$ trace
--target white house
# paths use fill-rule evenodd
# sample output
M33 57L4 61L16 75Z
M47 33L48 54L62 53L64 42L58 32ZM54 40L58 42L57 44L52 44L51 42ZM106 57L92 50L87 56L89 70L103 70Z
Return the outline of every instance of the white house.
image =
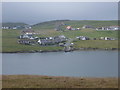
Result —
M9 27L2 27L2 29L9 29Z
M108 40L108 37L105 37L105 40Z
M81 40L86 40L86 37L82 37Z
M49 37L50 40L54 39L52 38L54 37Z
M17 27L13 27L12 29L17 29Z
M41 40L39 39L37 42L40 44L42 44Z

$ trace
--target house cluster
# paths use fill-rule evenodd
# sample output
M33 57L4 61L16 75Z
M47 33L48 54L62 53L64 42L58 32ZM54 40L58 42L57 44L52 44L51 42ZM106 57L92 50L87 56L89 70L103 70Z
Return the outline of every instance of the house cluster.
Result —
M39 44L44 46L49 45L58 45L63 46L67 40L67 39L64 35L60 35L60 36L51 37L41 38L37 41L38 43Z
M31 40L35 39L35 36L34 38L32 34L22 34L24 35L20 35L19 38L20 39L31 39Z
M29 35L27 34L34 35L38 34L38 33L31 29L26 29L22 31L22 34L26 34Z
M31 29L32 27L28 25L24 25L26 26L2 26L2 29L15 29L13 30L20 29Z
M77 36L76 39L81 40L97 40L97 38L92 38L92 39L88 37L84 36ZM102 37L98 38L98 40L117 40L115 38L105 37Z
M22 39L18 40L19 45L20 44L29 45L34 45L36 42L33 40L23 39Z
M66 30L80 30L80 28L73 28L72 26L68 26L67 25Z
M72 26L68 26L67 25L66 30L81 30L81 28L74 28ZM94 29L94 27L90 25L84 25L82 28L84 29L89 28Z
M16 26L12 27L3 26L2 29L16 29L20 28L20 26Z
M38 38L39 37L35 37L33 36L37 34L37 33L30 29L27 29L22 31L22 35L21 35L17 38L22 39L29 39L33 40Z
M32 26L28 25L25 25L24 28L27 29L32 29Z
M38 34L32 30L27 29L22 31L22 35L21 35L17 38L19 39L18 42L19 44L23 44L28 45L32 44L32 45L36 43L35 39L36 40L39 38L34 36L34 35Z
M117 40L115 38L105 37L100 37L99 41L100 40Z
M85 25L81 28L85 29L88 28L99 30L111 30L115 31L120 29L120 27L118 26L111 26L99 27L96 28L90 25Z
M33 34L22 34L24 35L20 35L19 38L18 42L19 44L32 45L38 44L43 46L50 45L55 45L64 46L64 45L67 40L67 38L63 35L52 37L34 37Z
M107 26L105 27L99 27L95 29L98 30L111 30L115 31L120 29L120 27L118 26Z

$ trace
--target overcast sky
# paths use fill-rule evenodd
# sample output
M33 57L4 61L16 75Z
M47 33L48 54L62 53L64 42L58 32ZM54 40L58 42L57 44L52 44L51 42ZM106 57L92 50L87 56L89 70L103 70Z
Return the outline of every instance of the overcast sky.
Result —
M76 3L70 2L36 2L37 3L29 2L3 2L2 7L2 16L3 22L22 22L30 24L33 24L45 21L66 19L75 20L117 20L118 14L118 3L116 2L82 2L74 2Z

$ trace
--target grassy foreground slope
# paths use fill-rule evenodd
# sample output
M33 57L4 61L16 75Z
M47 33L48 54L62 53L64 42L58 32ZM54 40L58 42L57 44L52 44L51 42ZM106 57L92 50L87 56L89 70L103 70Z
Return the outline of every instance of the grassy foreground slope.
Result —
M3 77L1 78L3 78L2 82L3 88L118 88L118 79L116 78L89 78L73 77L66 77L50 76L46 76L30 75L3 75Z

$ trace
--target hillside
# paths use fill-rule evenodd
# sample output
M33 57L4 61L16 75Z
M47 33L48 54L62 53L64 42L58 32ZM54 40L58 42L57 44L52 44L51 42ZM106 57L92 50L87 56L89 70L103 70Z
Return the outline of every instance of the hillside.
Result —
M94 27L99 27L104 26L102 27L107 26L119 25L117 24L119 23L115 20L107 21L103 21L89 20L55 20L53 21L49 21L36 24L32 26L34 30L35 29L55 29L57 26L62 24L62 28L64 28L69 25L76 28L78 27L81 28L85 25L90 25Z
M57 25L55 24L63 24L62 29L65 29L66 26L70 25L76 28L76 27L80 27L80 28L84 25L91 25L95 27L106 26L108 26L117 25L117 21L83 21L59 20L54 20L56 21L51 21L40 23L37 24L32 26L32 28L37 34L34 36L41 37L53 37L61 35L63 35L68 38L73 40L74 46L73 46L76 51L76 49L79 50L81 48L93 48L102 49L106 49L106 48L111 50L112 49L118 49L118 32L120 31L96 31L95 29L89 28L78 30L65 30L64 32L62 31L56 31L55 28ZM28 52L51 51L63 51L64 47L56 46L47 46L45 47L37 44L35 45L22 45L17 43L18 39L17 37L21 35L21 30L14 30L10 29L12 30L2 30L2 47L3 51L1 52ZM90 40L78 40L75 38L79 36L85 36L90 38ZM107 37L114 38L117 40L100 40L99 41L100 37ZM93 38L96 38L96 40L93 40Z
M54 20L52 21L48 21L39 23L32 26L34 30L35 29L53 29L57 26L56 25L62 24L60 23L65 23L71 20Z

